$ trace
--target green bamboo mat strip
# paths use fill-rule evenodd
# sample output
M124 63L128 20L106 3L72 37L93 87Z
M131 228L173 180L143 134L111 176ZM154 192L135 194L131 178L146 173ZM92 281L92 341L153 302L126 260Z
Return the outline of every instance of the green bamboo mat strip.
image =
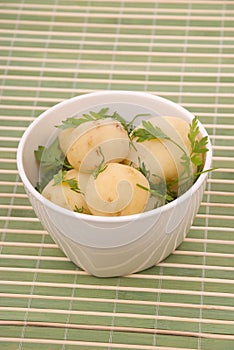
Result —
M204 0L127 0L121 1L99 0L94 1L78 0L21 0L0 0L0 163L0 233L1 237L0 260L0 349L13 350L45 349L54 350L92 349L189 350L232 350L234 341L234 211L234 119L233 115L234 81L234 1ZM214 147L213 165L219 168L210 175L201 206L187 237L178 249L159 265L140 273L125 277L103 279L90 276L68 260L43 228L34 213L25 193L16 169L16 153L19 140L25 129L38 115L49 107L67 98L93 91L125 89L125 90L144 91L163 96L183 105L200 118L209 133Z

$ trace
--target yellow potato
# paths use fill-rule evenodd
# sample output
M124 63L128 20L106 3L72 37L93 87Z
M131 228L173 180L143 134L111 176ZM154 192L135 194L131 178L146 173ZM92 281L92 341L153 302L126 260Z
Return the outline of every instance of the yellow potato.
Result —
M175 141L178 145L176 145L168 139L155 139L138 142L133 138L133 143L134 147L131 147L128 156L128 161L132 161L135 165L139 166L139 161L144 164L146 168L150 173L150 180L154 183L158 183L161 177L166 183L176 180L183 174L185 169L181 162L181 157L183 154L183 150L189 156L191 149L190 142L188 138L189 129L190 129L189 123L177 117L155 117L148 120L154 125L158 127L171 139ZM194 166L190 166L191 174L195 171ZM177 183L174 189L177 190ZM138 128L144 126L140 125Z
M59 140L60 147L65 155L66 155L68 150L73 143L86 132L90 129L95 126L95 121L88 121L81 124L77 127L73 128L69 128L60 130L60 132L58 136Z
M82 193L85 193L86 191L87 185L89 180L90 174L88 173L84 173L79 171L78 174L78 179L79 187Z
M79 193L71 189L70 185L64 181L63 183L54 185L54 179L52 179L46 186L43 190L42 193L43 196L54 203L64 208L74 211L79 211L83 213L89 214L90 212L85 201L83 193ZM65 180L78 179L78 172L75 170L69 170L65 176Z
M64 144L65 153L70 164L76 169L81 171L90 173L93 172L102 161L109 162L120 162L125 158L129 150L129 139L127 131L123 127L121 123L110 118L106 118L89 122L82 124L70 132L68 131L60 136L60 144ZM63 140L63 135L67 140L70 139L69 142Z
M149 197L149 191L141 188L136 184L139 184L149 189L149 184L144 175L136 169L124 164L116 163L108 163L103 171L99 173L96 179L91 175L88 182L85 194L86 202L92 214L103 216L118 216L135 214L143 212L147 204Z
M59 136L58 134L59 144L61 149L64 154L65 156L71 141L71 134L74 130L74 128L68 128L60 131Z

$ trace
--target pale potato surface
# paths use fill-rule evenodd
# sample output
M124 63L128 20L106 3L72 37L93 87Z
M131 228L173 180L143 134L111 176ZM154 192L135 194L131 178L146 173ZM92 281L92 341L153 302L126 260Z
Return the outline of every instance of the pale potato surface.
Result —
M68 183L64 182L60 184L54 185L54 179L52 179L46 186L43 190L42 193L43 196L54 203L62 207L73 211L77 209L82 209L82 212L88 214L90 213L84 198L84 195L75 191L71 189ZM75 169L68 171L65 177L66 180L70 179L74 179L78 180L78 173Z
M104 120L98 120L90 123L86 123L73 130L70 135L71 141L66 153L68 161L74 168L83 172L92 172L99 165L104 157L105 162L119 162L125 158L128 152L129 146L129 138L127 132L119 122L109 118Z
M184 167L181 163L181 156L184 154L181 148L189 155L191 147L190 146L190 142L188 138L189 128L189 124L185 121L176 117L159 117L150 118L149 120L153 125L158 127L168 136L177 143L180 147L176 145L169 140L165 139L158 139L146 140L142 142L136 142L135 138L133 141L134 147L130 147L130 151L127 157L137 164L137 160L140 159L144 163L146 167L150 172L150 180L154 183L158 183L160 178L167 182L175 180L182 175L184 171ZM140 125L138 128L144 126Z
M147 204L149 197L149 191L148 191L137 186L139 184L149 189L149 184L147 179L136 169L124 164L116 163L109 163L103 171L95 179L91 174L87 187L85 195L86 202L90 210L93 215L110 216L116 216L136 214L143 212Z
M71 135L74 130L74 128L68 128L60 131L58 136L59 142L60 147L64 155L66 155L67 151L68 147L69 148L71 140Z

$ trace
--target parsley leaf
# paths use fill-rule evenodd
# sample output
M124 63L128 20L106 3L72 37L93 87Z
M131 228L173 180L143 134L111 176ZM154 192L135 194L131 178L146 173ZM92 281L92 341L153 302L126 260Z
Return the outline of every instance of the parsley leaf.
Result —
M150 192L151 196L153 196L161 199L162 205L163 205L170 202L176 198L176 194L172 192L164 179L163 179L159 176L155 174L152 174L152 176L157 177L159 181L156 183L150 180L150 172L146 167L144 162L141 162L140 158L138 159L139 165L138 170L146 177L149 183L149 188L145 187L140 184L136 185L141 188Z
M191 150L190 157L192 163L196 166L200 166L203 164L202 155L208 151L208 149L206 146L208 142L208 137L206 136L202 138L199 141L199 133L200 133L198 125L198 120L196 116L192 121L191 125L190 126L190 130L188 134L188 138L190 142L191 146Z
M192 121L190 125L190 129L188 135L188 136L191 146L192 150L194 148L195 142L199 134L198 120L196 116Z
M36 160L40 163L44 170L48 171L51 169L59 167L63 165L64 157L64 156L59 146L59 142L57 137L54 142L48 147L43 146L39 146L38 149L34 151L35 156Z
M84 207L82 206L83 207L79 207L75 206L74 212L80 213L84 213Z
M146 167L144 162L141 162L141 160L139 156L138 159L139 167L137 168L147 179L148 181L150 177L150 172Z
M191 161L190 154L189 156L186 152L184 153L183 153L180 159L180 162L183 167L184 167L185 173L189 174L190 176L191 174Z
M54 186L61 184L68 184L71 190L72 190L78 193L82 193L78 185L78 181L74 178L70 179L66 179L66 177L67 171L65 170L60 169L58 173L54 175L53 180L54 178Z
M71 128L75 128L79 126L84 123L91 121L97 120L105 118L110 117L107 113L109 109L110 108L103 108L98 112L92 112L92 111L88 114L83 114L82 117L70 117L63 121L62 120L62 124L57 126L57 127L62 129Z
M111 118L121 123L121 124L126 131L127 131L128 135L131 133L134 128L133 122L134 122L136 118L145 116L149 116L149 114L139 114L134 117L130 122L128 122L117 112L116 111L111 114L107 112L109 112L109 108L102 108L99 112L95 112L91 111L89 113L85 113L80 117L70 117L63 121L62 120L62 124L57 126L59 128L64 129L71 128L75 128L79 126L84 123L91 121L102 119Z
M184 167L186 172L190 175L191 171L190 168L191 160L186 151L176 142L165 134L159 127L155 126L149 121L144 121L142 122L143 128L137 128L132 134L132 138L137 137L136 141L139 142L143 142L147 140L160 139L168 140L177 146L183 153L181 157L181 163Z
M39 181L36 186L36 189L41 193L43 189L47 184L59 170L63 168L64 164L64 156L59 146L59 142L57 137L52 144L47 147L43 146L39 146L37 150L34 151L35 157L39 165L39 177L40 177ZM67 162L67 166L69 166L68 164Z
M40 180L37 184L36 189L41 193L43 189L47 184L60 169L68 170L73 168L65 157L63 153L59 146L59 141L57 137L48 147L43 146L39 146L37 150L34 151L35 157L40 167L39 170Z
M160 128L155 126L149 121L142 121L143 128L138 128L132 132L132 138L137 138L136 141L139 142L143 142L147 140L158 139L170 139Z
M71 190L76 192L78 193L82 193L78 185L78 181L75 179L68 179L63 181L69 185Z
M58 173L53 176L54 182L53 186L54 185L55 186L63 183L65 176L67 172L68 171L60 169Z
M190 125L190 129L188 134L188 138L191 146L191 150L190 155L176 142L165 134L159 127L155 126L149 121L142 121L142 128L138 128L132 132L132 138L136 138L136 142L143 142L147 140L159 139L163 139L168 140L173 143L180 148L183 153L181 157L181 163L184 167L186 173L191 177L191 163L198 167L202 166L203 162L202 155L209 150L206 147L208 140L207 135L199 140L199 133L200 133L198 124L198 120L195 116L192 121Z
M105 170L107 166L105 163L104 155L103 154L100 146L99 145L98 150L99 154L101 155L102 159L100 163L97 167L93 172L92 174L95 180L97 178L99 174Z

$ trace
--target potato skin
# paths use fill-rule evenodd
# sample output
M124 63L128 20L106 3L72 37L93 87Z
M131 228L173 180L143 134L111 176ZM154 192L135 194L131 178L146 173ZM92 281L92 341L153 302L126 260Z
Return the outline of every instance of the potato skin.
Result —
M54 185L54 179L52 179L46 186L43 190L42 193L43 196L54 203L62 207L73 211L79 209L83 208L82 211L83 213L90 214L90 212L85 201L84 196L84 195L75 191L71 189L68 183L64 182L60 184ZM76 170L72 169L73 170L68 171L65 177L65 180L74 179L78 179L78 173Z
M149 184L145 176L136 169L124 164L116 163L108 163L103 171L98 175L96 179L91 174L87 187L85 195L86 202L90 210L93 215L108 216L119 216L135 214L143 212L147 204L149 197L149 191L148 191L137 186L137 183L149 189Z
M157 184L161 178L168 183L177 179L184 173L184 167L180 160L184 152L179 148L181 147L187 154L189 156L191 149L190 142L188 138L188 134L190 129L189 123L177 117L170 117L166 116L164 117L155 117L148 120L155 126L159 127L168 137L176 142L180 146L179 147L169 140L165 139L158 139L146 140L142 142L136 142L136 138L133 138L133 142L134 148L130 146L130 151L128 155L128 159L133 161L138 167L138 158L143 162L150 174L150 181ZM191 173L195 172L196 169L191 165ZM178 184L176 184L173 189L178 192ZM157 176L153 176L154 173Z
M107 119L93 121L85 123L74 129L71 133L67 132L70 137L70 142L68 147L67 145L66 155L69 162L75 169L84 172L92 172L99 165L104 157L105 162L119 162L125 158L129 149L129 139L127 131L123 127L121 123L110 118L105 118ZM62 139L60 142L63 143Z
M59 143L61 149L64 155L66 155L68 149L71 141L71 136L72 132L76 129L72 128L68 128L60 131L58 135Z
M171 139L177 142L183 149L189 153L190 153L191 149L191 145L188 136L190 130L190 126L188 122L182 119L177 117L168 116L164 116L159 118L158 117L154 118L151 119L152 124L161 128L164 133Z

